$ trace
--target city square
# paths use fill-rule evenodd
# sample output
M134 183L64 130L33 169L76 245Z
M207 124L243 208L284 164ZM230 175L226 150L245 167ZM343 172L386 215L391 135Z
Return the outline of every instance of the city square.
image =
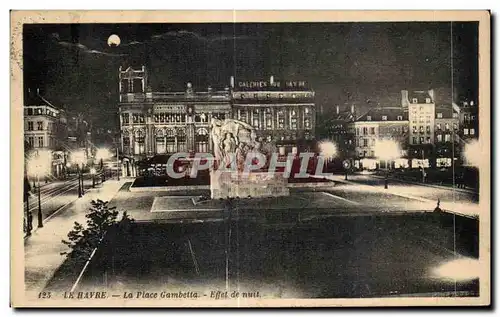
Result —
M165 24L27 25L24 29L26 70L24 88L24 199L23 214L25 291L38 298L144 300L186 299L237 300L239 306L256 299L458 297L477 298L481 296L481 227L489 221L490 210L485 207L482 163L486 144L480 139L478 69L477 22L408 23L406 27L398 23L370 23L267 24L263 23ZM40 50L48 53L49 63L32 53ZM327 30L331 37L317 38Z

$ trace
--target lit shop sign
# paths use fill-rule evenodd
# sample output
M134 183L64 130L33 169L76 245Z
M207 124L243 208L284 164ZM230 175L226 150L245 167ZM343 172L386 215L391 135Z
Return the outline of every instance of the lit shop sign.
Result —
M306 81L282 81L284 82L276 81L271 82L265 81L240 81L242 82L238 82L238 87L241 88L264 88L268 87L285 88L301 88L306 87Z

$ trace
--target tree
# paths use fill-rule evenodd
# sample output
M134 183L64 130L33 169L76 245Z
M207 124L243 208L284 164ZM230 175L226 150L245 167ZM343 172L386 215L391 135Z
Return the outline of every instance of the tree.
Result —
M115 207L109 207L107 202L99 200L95 201L93 200L89 211L86 215L87 221L87 226L85 227L81 224L75 221L73 229L68 234L68 240L63 240L61 241L71 249L60 254L65 255L70 259L75 260L88 260L94 249L99 246L107 231L112 227L116 225L128 227L126 226L135 220L130 218L126 212L123 212L122 219L117 222L118 212Z

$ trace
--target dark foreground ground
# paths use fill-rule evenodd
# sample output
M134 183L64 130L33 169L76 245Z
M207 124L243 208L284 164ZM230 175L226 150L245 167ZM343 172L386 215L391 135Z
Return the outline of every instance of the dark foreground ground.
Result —
M106 291L122 296L124 291L186 291L198 292L198 296L210 296L212 291L238 290L252 296L282 298L348 298L394 296L478 296L479 284L478 279L463 281L436 276L436 271L441 265L463 257L478 258L477 220L428 213L402 215L337 217L306 222L260 221L243 220L185 224L137 223L126 232L110 232L84 274L76 290ZM49 290L67 290L77 278L58 280L57 275L48 287Z

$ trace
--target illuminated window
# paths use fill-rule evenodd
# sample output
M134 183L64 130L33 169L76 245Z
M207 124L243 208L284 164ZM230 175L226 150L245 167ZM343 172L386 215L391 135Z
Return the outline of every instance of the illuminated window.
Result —
M284 129L285 127L285 115L283 110L278 110L277 113L277 117L278 129Z
M464 131L464 135L468 135L469 133L469 129L465 128Z
M442 118L443 116L443 114L441 113L437 113L437 118Z
M177 131L177 139L178 151L181 152L186 152L187 148L186 141L186 135L185 130L181 130L183 129Z
M167 129L165 134L166 144L166 152L169 153L173 153L177 151L176 146L176 142L175 131L172 129Z
M296 130L298 128L297 123L297 114L295 110L291 110L290 113L290 128L294 130Z
M397 116L397 120L400 121L402 121L403 117L401 116Z
M256 110L253 110L253 119L252 126L256 128L259 128L260 118L259 120L260 116L260 111L258 109L254 109Z
M387 121L387 116L382 116L382 121Z
M413 98L412 101L412 103L417 103L418 102L417 98Z
M437 130L441 130L441 125L442 124L438 123L436 125Z
M367 121L371 121L371 116L367 116Z
M265 129L272 129L272 113L270 108L266 108L264 116L265 116Z
M207 153L208 151L208 143L209 139L208 132L206 129L199 129L197 133L195 143L196 141L196 148L198 153Z
M158 130L156 137L156 152L159 153L166 153L165 138L163 130Z
M431 103L431 99L430 98L426 98L426 103Z
M470 135L474 135L475 134L475 130L476 129L472 128L470 130Z
M437 140L438 142L442 142L442 135L440 134L437 135Z
M451 140L451 135L449 134L445 134L445 142L450 142Z

